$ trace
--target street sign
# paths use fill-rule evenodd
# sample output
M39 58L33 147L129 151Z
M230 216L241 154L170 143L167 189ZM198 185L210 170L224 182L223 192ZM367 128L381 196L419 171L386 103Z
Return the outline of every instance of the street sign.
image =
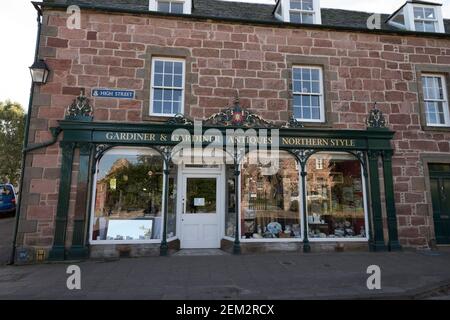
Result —
M125 90L105 89L93 89L92 92L92 97L97 98L108 98L129 99L134 99L135 97L135 92L130 90Z

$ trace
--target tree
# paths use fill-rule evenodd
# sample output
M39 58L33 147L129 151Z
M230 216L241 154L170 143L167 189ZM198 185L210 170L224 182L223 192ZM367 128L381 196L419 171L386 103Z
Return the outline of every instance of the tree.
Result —
M8 182L18 186L20 175L20 171L24 133L25 122L26 116L22 107L19 103L14 103L8 100L4 102L0 102L0 182Z

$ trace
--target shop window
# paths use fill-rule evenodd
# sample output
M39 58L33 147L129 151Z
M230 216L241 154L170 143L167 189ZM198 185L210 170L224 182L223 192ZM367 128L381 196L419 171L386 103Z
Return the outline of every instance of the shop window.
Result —
M292 79L293 87L293 110L294 116L297 120L305 122L324 122L325 118L323 92L323 80L322 69L319 67L295 66L292 71L293 75Z
M299 170L297 161L293 156L286 152L280 151L279 160L279 164L275 173L264 164L269 162L269 157L261 154L256 158L252 153L244 160L241 171L241 238L244 239L262 240L289 239L301 238L300 208L299 177ZM271 167L274 167L272 162Z
M162 227L163 166L163 159L157 151L145 148L140 149L118 148L106 152L100 160L97 167L95 198L91 241L131 242L136 241L148 241L161 239Z
M151 93L151 115L162 116L173 116L184 111L184 91L185 61L178 59L158 58L154 58L152 62L152 77L151 84L152 88Z
M226 169L227 193L226 202L225 225L225 236L232 238L236 237L235 236L236 224L236 203L235 190L236 192L235 183L235 172L234 165L227 165Z
M441 75L433 75L422 75L422 85L426 119L429 126L450 126L450 119L445 77Z
M311 239L323 239L327 240L340 239L367 239L367 222L364 203L365 199L364 184L361 165L360 161L350 154L344 153L316 153L308 161L306 168L307 174L307 209L308 237ZM318 169L317 164L317 159L321 159L323 163L322 168Z

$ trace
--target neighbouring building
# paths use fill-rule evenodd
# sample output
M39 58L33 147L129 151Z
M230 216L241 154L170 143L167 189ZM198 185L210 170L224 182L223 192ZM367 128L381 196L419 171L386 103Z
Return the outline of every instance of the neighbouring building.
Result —
M436 248L450 243L450 120L448 95L450 78L450 20L443 19L441 5L423 1L408 1L392 15L321 8L319 0L280 0L274 5L208 0L138 0L78 1L51 0L33 4L42 16L38 57L50 67L49 81L34 88L28 143L18 225L15 258L17 262L154 255L165 255L182 248L219 248L236 253L282 250L305 252L327 250L399 250L403 248ZM194 147L189 155L177 149L181 145ZM222 149L225 162L214 161ZM275 158L279 146L278 166L271 165ZM202 155L204 162L195 161L194 156ZM250 146L259 143L260 153Z

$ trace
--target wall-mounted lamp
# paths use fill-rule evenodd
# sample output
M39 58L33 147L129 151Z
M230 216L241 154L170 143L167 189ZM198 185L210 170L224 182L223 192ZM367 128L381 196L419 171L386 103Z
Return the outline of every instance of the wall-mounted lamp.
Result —
M35 61L31 67L29 68L31 73L33 83L40 85L42 84L46 84L49 76L50 70L44 60L40 59L40 60Z

